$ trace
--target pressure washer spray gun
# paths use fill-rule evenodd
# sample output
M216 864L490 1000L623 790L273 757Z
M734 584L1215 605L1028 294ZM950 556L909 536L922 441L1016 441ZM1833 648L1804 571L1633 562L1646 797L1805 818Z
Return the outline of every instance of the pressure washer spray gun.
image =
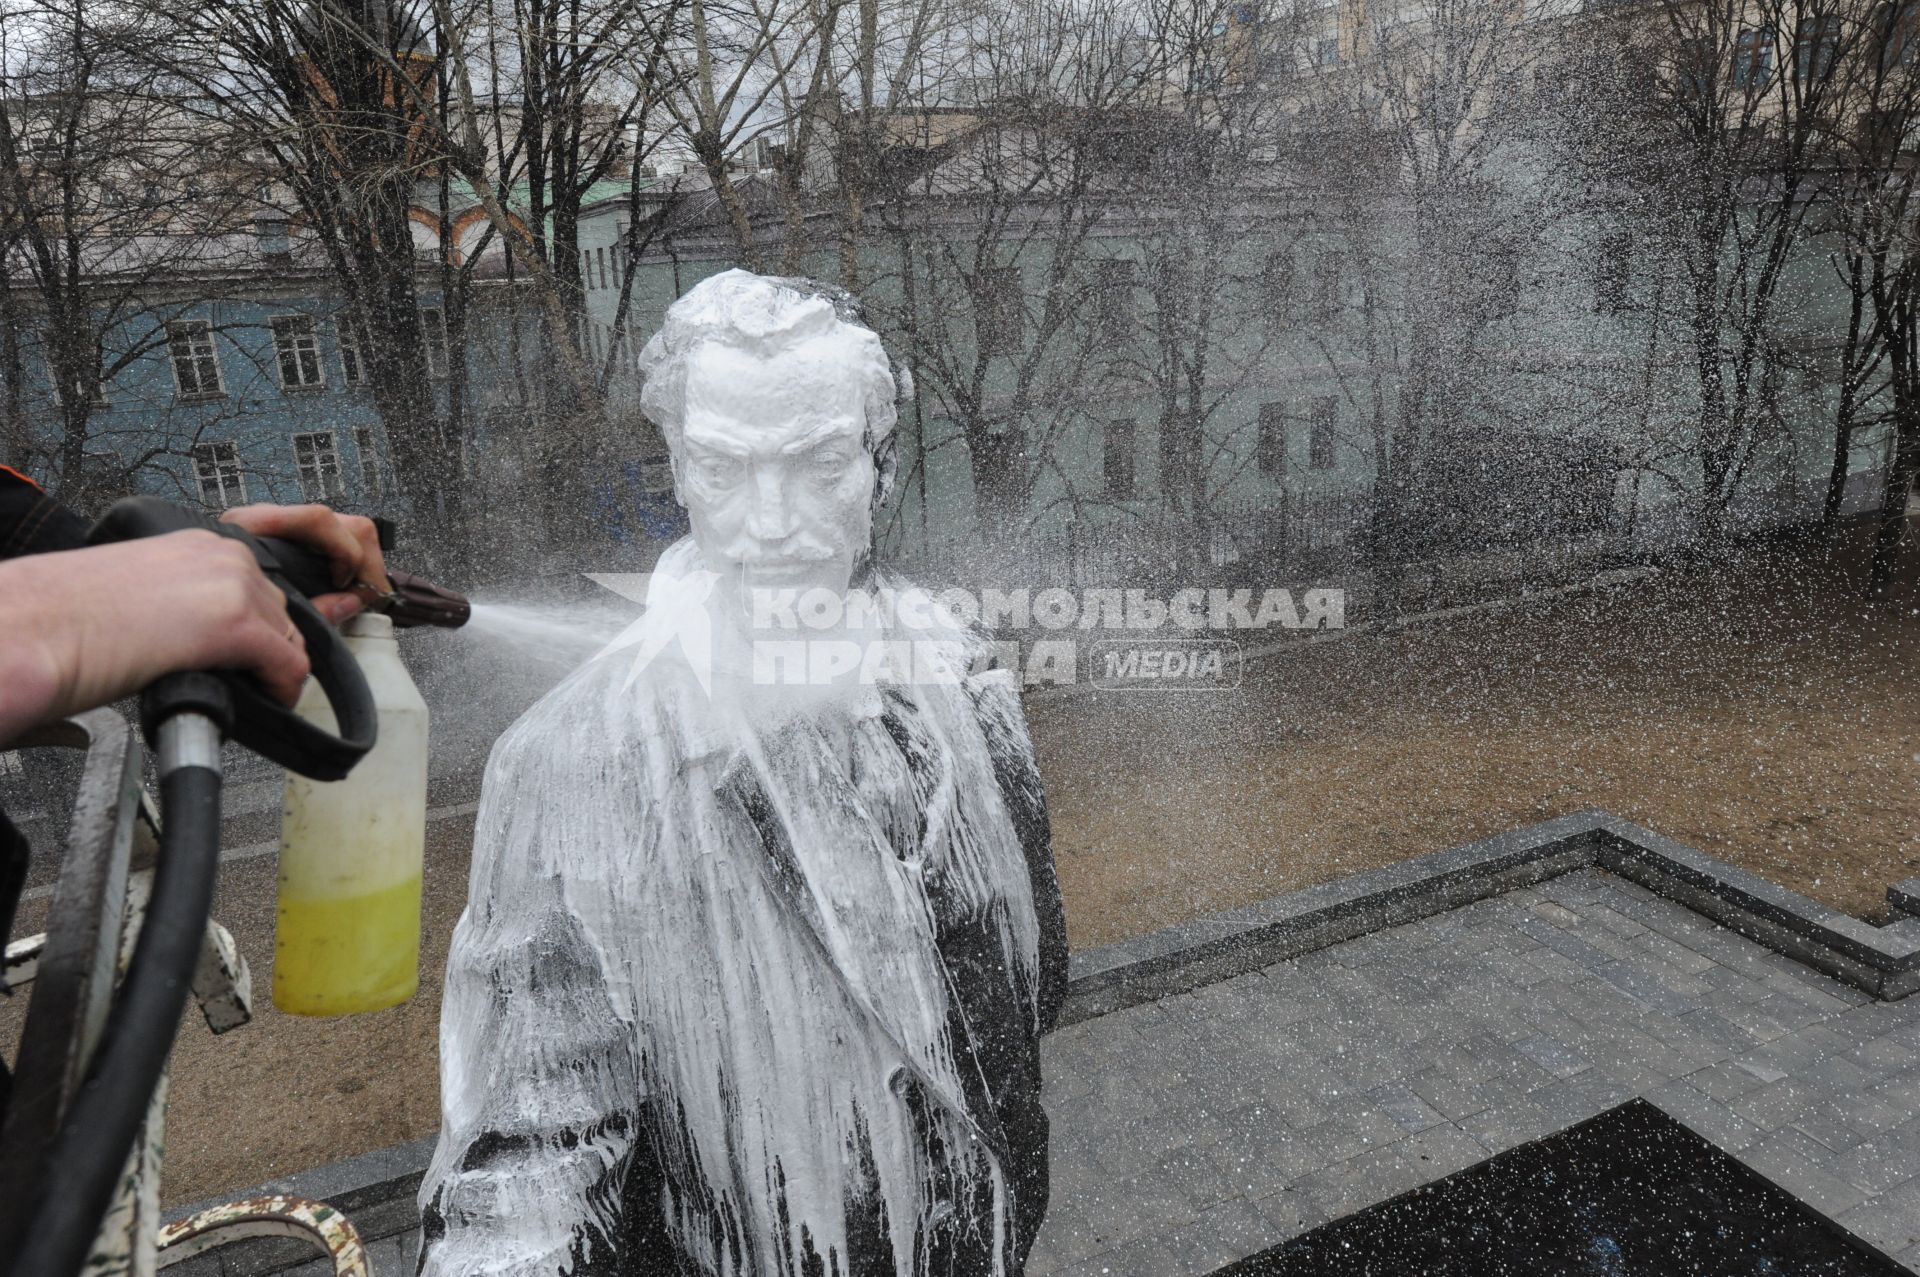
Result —
M286 768L273 973L273 1001L282 1012L323 1016L380 1010L408 1000L417 988L427 777L427 709L399 657L395 630L426 625L454 629L468 622L471 607L464 597L408 573L388 568L392 589L383 593L364 583L351 587L365 607L335 632L313 614L307 599L336 590L327 556L306 545L208 522L189 509L150 498L134 498L114 505L91 536L96 542L208 526L251 547L264 572L287 594L289 611L305 639L316 672L292 713L270 702L243 676L223 680L237 693L234 738ZM345 730L349 717L327 675L363 684L372 710L372 730ZM379 520L382 551L392 549L392 526ZM316 744L323 735L340 744L322 749Z
M115 504L90 532L89 544L106 544L201 527L248 545L262 571L285 594L289 616L304 641L313 676L294 711L278 703L247 673L208 671L169 674L143 690L140 723L157 760L161 838L137 940L99 1032L45 1043L66 1052L59 1072L82 1080L20 1178L31 1189L0 1205L0 1271L12 1277L59 1277L79 1271L115 1193L165 1066L206 935L219 859L222 742L228 737L287 770L274 993L281 1008L314 1015L369 1010L406 1000L418 981L420 871L425 842L426 708L399 660L394 628L463 625L470 615L466 599L415 577L389 569L391 592L363 591L367 609L336 631L308 600L336 590L327 557L306 546L210 522L193 510L152 498L130 498Z

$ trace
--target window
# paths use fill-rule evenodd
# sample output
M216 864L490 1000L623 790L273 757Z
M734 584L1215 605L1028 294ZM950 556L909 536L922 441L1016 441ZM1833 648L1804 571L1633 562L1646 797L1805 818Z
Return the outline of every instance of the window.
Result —
M1338 315L1341 302L1341 261L1338 252L1328 251L1321 254L1314 264L1314 283L1313 310L1316 320L1330 321Z
M1597 313L1618 314L1625 310L1631 272L1632 238L1628 233L1618 232L1605 236L1600 242L1594 264L1594 293L1593 308Z
M1258 417L1257 467L1260 473L1275 479L1284 479L1287 467L1287 435L1288 419L1282 403L1266 403L1259 406Z
M183 397L206 397L224 393L210 322L202 319L170 322L167 327L169 353L178 394Z
M1883 70L1911 61L1920 44L1916 37L1920 32L1920 0L1908 0L1908 2L1886 5L1883 18L1885 37L1881 55Z
M1023 344L1025 312L1018 267L988 268L981 276L981 291L976 308L976 324L978 339L985 354L1016 352Z
M597 248L595 252L599 286L603 290L608 289L607 254L605 248Z
M1842 20L1837 14L1803 18L1799 25L1795 45L1795 76L1800 83L1806 84L1827 79L1836 65L1842 34Z
M203 505L214 508L225 508L246 502L245 485L236 442L196 444L191 451L200 500Z
M447 374L448 358L448 341L443 312L438 308L422 308L419 312L423 333L427 365L430 374L435 377L443 377Z
M303 498L310 502L334 500L341 496L340 467L334 431L295 433L292 440L297 471Z
M1315 470L1328 470L1334 467L1335 459L1338 400L1331 396L1320 396L1312 401L1309 422L1309 467Z
M280 381L283 389L300 389L317 388L324 384L320 352L314 320L310 315L276 316L269 321L278 363Z
M1135 473L1136 451L1135 423L1130 420L1114 420L1107 423L1103 440L1103 465L1105 496L1112 498L1128 498L1135 495Z
M1733 83L1738 88L1751 90L1763 87L1770 76L1775 34L1772 27L1746 28L1736 38L1732 70Z
M378 453L373 431L369 426L354 427L354 440L360 471L362 499L366 501L378 500L382 494L382 478Z
M1130 331L1134 315L1134 300L1133 293L1136 265L1132 260L1105 259L1094 262L1093 290L1098 329L1101 335L1110 339L1124 337Z
M1293 251L1289 248L1275 250L1268 255L1262 266L1259 283L1263 311L1270 323L1283 319L1293 297L1295 264Z
M335 324L341 355L343 385L354 386L366 384L369 378L369 371L366 362L367 345L363 339L360 325L350 316L344 314L336 317Z

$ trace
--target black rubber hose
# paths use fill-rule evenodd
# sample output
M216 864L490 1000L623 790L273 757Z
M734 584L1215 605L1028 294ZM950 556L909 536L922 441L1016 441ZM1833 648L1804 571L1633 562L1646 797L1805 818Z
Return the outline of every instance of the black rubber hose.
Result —
M6 1270L13 1277L72 1277L80 1271L115 1192L171 1050L205 934L218 869L220 773L204 766L176 767L160 779L163 820L160 851L145 917L125 979L110 1013L93 1064L58 1133L22 1249Z

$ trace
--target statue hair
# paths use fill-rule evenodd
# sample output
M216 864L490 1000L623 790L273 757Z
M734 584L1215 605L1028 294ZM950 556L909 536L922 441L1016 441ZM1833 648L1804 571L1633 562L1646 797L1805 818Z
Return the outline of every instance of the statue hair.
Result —
M702 345L711 341L770 356L841 329L850 330L863 346L870 342L872 356L861 367L866 445L877 461L890 461L898 402L912 396L911 374L891 360L857 297L836 285L799 277L762 276L734 268L701 281L668 307L660 329L646 344L638 359L642 412L660 428L672 453L679 454L684 426L684 400L688 358Z

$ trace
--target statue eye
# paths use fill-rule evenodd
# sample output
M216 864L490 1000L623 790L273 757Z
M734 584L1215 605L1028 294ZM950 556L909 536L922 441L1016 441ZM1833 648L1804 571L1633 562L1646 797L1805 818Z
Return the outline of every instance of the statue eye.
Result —
M737 483L744 476L745 464L736 458L721 456L713 456L702 459L698 464L699 474L705 482L722 485Z

